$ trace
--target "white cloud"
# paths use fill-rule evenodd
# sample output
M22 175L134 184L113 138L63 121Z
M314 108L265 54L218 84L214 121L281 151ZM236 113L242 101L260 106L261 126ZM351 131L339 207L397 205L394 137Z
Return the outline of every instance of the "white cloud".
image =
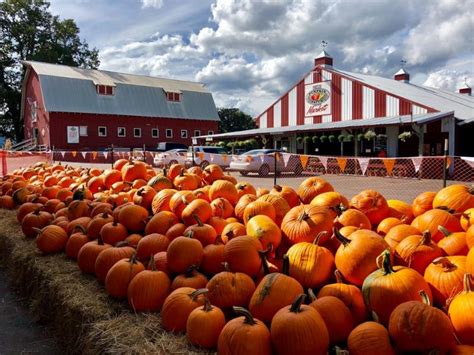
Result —
M407 69L418 82L454 90L462 76L472 76L474 46L472 37L473 29L473 0L410 1L376 0L356 1L298 0L217 0L200 16L209 16L209 21L198 19L191 4L180 3L179 8L159 20L167 25L159 28L150 20L121 29L121 34L147 32L147 36L129 38L125 43L104 46L99 54L104 69L201 81L207 84L219 106L236 106L253 114L258 114L285 92L312 67L313 59L321 50L319 46L323 39L329 42L328 52L333 55L336 68L390 77L398 70L402 57L408 60ZM153 4L162 5L162 1L142 0L144 7ZM189 23L200 23L198 27L189 30ZM172 11L167 7L161 11ZM180 27L188 30L179 32Z
M457 91L467 83L471 88L473 83L472 72L464 71L459 71L446 69L443 69L430 73L428 77L423 84L424 85L438 88L443 89L450 91Z
M140 0L142 4L142 8L154 8L158 9L162 7L163 5L163 0Z

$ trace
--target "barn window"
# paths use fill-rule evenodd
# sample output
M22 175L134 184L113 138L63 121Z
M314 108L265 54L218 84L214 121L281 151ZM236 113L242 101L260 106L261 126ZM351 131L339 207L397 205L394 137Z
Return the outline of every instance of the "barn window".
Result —
M126 128L124 127L118 127L117 130L117 136L120 137L126 137Z
M199 130L195 130L194 133L195 138L196 136L200 136L201 135L201 131Z
M141 137L141 128L134 128L134 137Z
M98 129L98 136L101 137L106 137L107 135L107 127L103 126L99 126Z
M98 94L103 95L114 95L114 88L113 86L105 85L96 85L96 90Z
M152 137L154 138L158 138L159 136L159 129L155 128L152 128Z
M80 126L79 129L79 135L82 136L87 136L87 126Z
M179 102L181 98L179 93L173 92L166 92L166 97L168 101L177 102Z
M166 138L173 138L173 130L171 129L166 129Z
M208 130L208 135L213 135L214 134L213 130Z
M188 131L186 129L182 129L181 132L181 138L187 138L188 136Z

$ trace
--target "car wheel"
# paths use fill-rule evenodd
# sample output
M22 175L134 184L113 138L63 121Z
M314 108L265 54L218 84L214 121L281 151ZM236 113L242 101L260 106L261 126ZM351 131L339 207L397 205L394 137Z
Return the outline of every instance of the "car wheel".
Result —
M209 162L204 160L204 162L203 160L200 164L200 167L203 171L209 164Z
M247 176L248 174L248 172L246 171L240 171L240 175L243 176Z
M303 168L301 164L299 163L298 163L295 168L294 173L295 171L295 175L301 175L303 171Z
M258 174L261 176L268 176L269 172L270 172L270 168L269 168L268 164L263 164L259 169Z

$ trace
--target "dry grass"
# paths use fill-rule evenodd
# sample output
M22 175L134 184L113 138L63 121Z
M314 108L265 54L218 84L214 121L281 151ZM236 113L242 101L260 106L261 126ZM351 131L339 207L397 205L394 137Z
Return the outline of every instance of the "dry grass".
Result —
M64 347L68 353L97 354L181 354L204 353L203 351L192 347L188 344L185 337L171 334L162 329L159 314L135 314L127 307L126 303L117 301L109 297L94 277L82 274L74 261L68 260L64 254L43 256L36 249L34 241L25 239L16 220L14 211L0 210L0 266L4 267L13 286L28 300L30 309L37 319L46 322L50 325L58 340Z

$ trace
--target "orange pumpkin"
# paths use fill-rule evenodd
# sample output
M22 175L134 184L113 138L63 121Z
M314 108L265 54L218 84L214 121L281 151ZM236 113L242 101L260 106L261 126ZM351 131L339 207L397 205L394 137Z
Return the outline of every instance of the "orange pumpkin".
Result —
M146 180L147 176L147 168L145 163L138 161L131 161L123 165L121 169L122 179L123 181L127 181L132 182L138 179L142 179Z
M385 198L378 192L374 190L362 190L359 194L354 196L351 200L351 207L358 209L366 215L372 224L376 225L385 218L389 216L389 212L390 212L388 204Z
M168 266L170 270L176 273L183 273L187 271L192 265L199 266L202 259L203 253L203 249L202 245L198 240L182 236L184 237L178 237L169 243L167 250L167 256Z
M301 202L305 204L308 204L312 201L314 197L322 193L327 192L334 191L333 186L328 182L321 178L317 177L311 177L304 180L299 186L297 190L297 193L300 198Z
M290 208L292 208L300 204L300 199L296 191L291 187L290 186L274 185L274 186L270 192L270 194L274 194L283 197L287 202Z
M387 355L395 355L395 351L390 342L390 339L388 331L384 326L376 322L370 321L361 324L354 328L349 335L347 340L349 353L352 355L378 355L382 354Z
M333 219L331 214L327 208L308 205L299 205L301 206L294 207L284 216L282 223L282 231L291 244L295 244L301 242L313 242L314 238L321 233L325 233L321 239L321 243L330 237L333 226Z
M435 196L433 202L433 208L445 207L458 213L461 213L465 211L470 208L474 208L474 186L469 187L465 185L459 184L454 184L441 189Z
M230 240L225 246L224 253L224 260L228 263L231 270L235 272L242 272L252 277L256 276L262 266L261 258L258 251L262 250L262 245L258 239L250 236L241 236Z
M143 264L136 260L134 253L130 258L126 258L121 260L117 262L111 267L107 273L105 280L105 288L108 294L113 297L120 299L124 299L127 298L128 287L133 278L139 273L145 270L145 268Z
M237 203L239 196L236 188L234 184L229 181L223 180L217 180L213 182L209 191L209 196L211 201L217 198L222 197L226 199L233 205Z
M384 239L393 251L394 251L398 244L404 239L412 235L421 235L421 232L416 228L410 225L406 224L400 224L391 228L387 233L384 238Z
M438 242L438 246L448 255L467 255L469 249L467 243L466 232L458 232L452 233L448 230L442 226L438 226L438 229L443 233L444 237Z
M413 213L412 206L409 204L403 201L394 199L388 199L387 203L389 207L389 217L394 217L404 221L404 223L411 223L414 217L413 218Z
M228 218L233 216L234 212L234 208L230 202L227 199L223 198L217 198L212 201L210 205L212 210L212 216L220 217L224 219Z
M183 210L181 216L182 221L188 226L196 223L197 220L196 217L203 223L206 223L213 214L213 210L210 204L205 200L199 198L190 202Z
M290 209L290 207L287 202L284 198L274 194L269 194L259 197L257 201L261 201L268 202L273 205L276 214L274 220L277 225L280 226L283 219Z
M454 297L451 303L450 302L448 313L455 331L457 337L462 344L470 345L474 345L474 302L473 281L470 273L466 273L464 276L464 291Z
M260 201L256 200L258 201L250 202L245 208L243 214L243 221L246 226L249 220L255 216L260 215L266 215L274 221L276 220L276 212L274 207L271 203L264 201Z
M263 249L267 249L270 245L275 249L279 246L281 239L281 233L280 229L276 223L272 219L265 215L257 215L248 221L246 228L246 234L257 239L261 242Z
M174 194L177 191L173 189L163 189L156 194L153 199L152 202L151 206L153 214L155 214L161 211L171 211L169 204L171 198Z
M464 231L467 231L468 230L470 226L474 225L474 208L469 208L463 212L460 218L460 222L462 227Z
M458 232L463 230L461 226L458 218L446 211L439 209L432 209L415 218L412 222L411 225L418 229L419 231L423 231L427 230L431 233L431 237L436 243L444 237L443 233L438 229L438 226L441 226L452 232Z
M66 232L60 227L55 225L49 225L40 230L38 228L38 234L36 238L36 244L38 249L44 254L58 253L64 250L68 240L68 236Z
M412 204L412 209L414 217L416 217L432 209L433 207L433 202L435 195L436 197L436 192L431 191L427 191L418 195L414 200Z
M254 195L256 195L256 191L255 187L251 184L247 182L240 182L235 185L235 186L237 190L239 200L243 195L249 194Z
M348 208L350 209L345 210L337 217L335 221L338 225L346 227L347 226L351 226L362 229L371 229L372 225L368 217L362 212L353 208Z

